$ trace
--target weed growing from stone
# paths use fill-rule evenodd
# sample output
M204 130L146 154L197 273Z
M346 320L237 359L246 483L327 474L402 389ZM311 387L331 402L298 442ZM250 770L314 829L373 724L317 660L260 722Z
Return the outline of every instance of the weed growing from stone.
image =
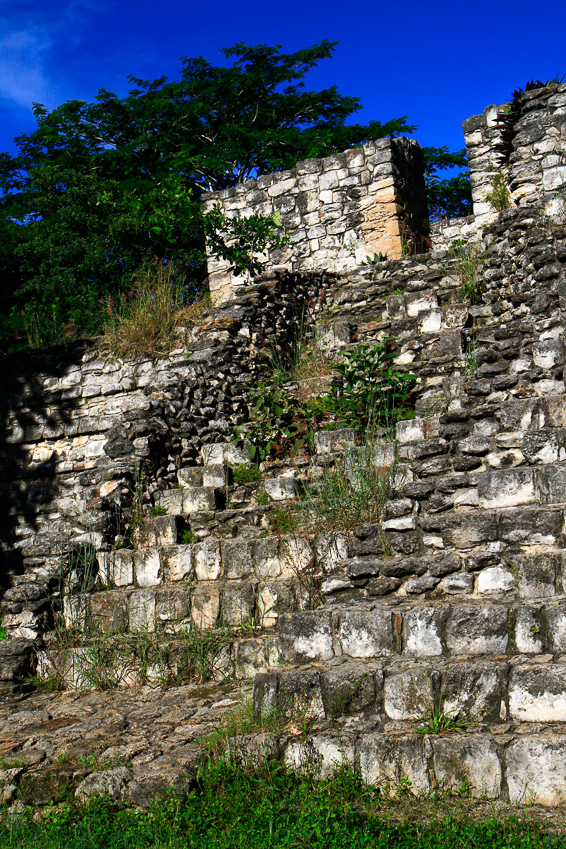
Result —
M481 251L478 245L468 243L464 239L453 240L448 257L456 262L444 270L448 274L455 274L460 282L462 295L462 299L473 305L479 301L483 265L487 251Z
M201 293L195 297L187 283L184 270L158 263L149 266L133 280L130 292L117 304L110 296L106 304L106 328L101 341L102 351L110 358L164 355L180 344L179 329L192 326L201 322L204 313L210 306L210 295Z
M500 212L510 207L511 203L511 199L508 181L508 176L505 171L501 171L494 174L490 179L491 191L486 194L485 198L488 203L492 206L494 210Z
M233 479L235 484L257 483L261 481L261 474L257 466L248 466L242 463L235 466L233 470Z
M155 505L150 508L150 515L152 518L159 517L167 515L168 511L164 506L160 505Z
M304 495L291 505L297 517L297 525L335 530L352 528L360 524L377 522L383 518L384 510L393 490L401 485L400 472L394 456L394 445L376 439L370 434L366 434L362 444L345 448L343 457L336 460L334 467L324 466L320 476L304 488Z

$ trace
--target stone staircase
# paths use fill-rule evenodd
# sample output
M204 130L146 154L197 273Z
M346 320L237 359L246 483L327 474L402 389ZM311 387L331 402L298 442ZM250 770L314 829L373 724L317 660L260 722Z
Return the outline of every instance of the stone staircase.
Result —
M261 483L234 485L231 470L248 458L227 442L203 447L202 465L179 468L177 485L153 493L154 506L166 513L143 519L137 531L137 548L98 552L98 586L86 596L81 622L107 635L145 631L174 637L187 627L209 630L220 624L234 629L217 660L217 673L242 679L255 676L254 709L257 717L275 712L284 719L284 732L275 737L251 736L233 745L281 757L297 769L315 761L326 774L340 763L350 763L369 782L421 791L442 787L507 801L558 805L566 802L566 392L564 384L563 265L553 260L526 213L501 226L500 240L485 261L482 304L464 305L452 254L408 259L322 281L317 336L320 345L337 356L349 346L390 336L396 340L396 368L416 375L415 418L397 422L394 441L383 439L373 461L394 471L394 489L380 521L316 535L275 533L269 515L356 443L352 428L317 433L313 460L266 465ZM76 684L81 665L61 660L49 645L40 657L43 672L64 667L66 680ZM306 591L305 578L317 591Z

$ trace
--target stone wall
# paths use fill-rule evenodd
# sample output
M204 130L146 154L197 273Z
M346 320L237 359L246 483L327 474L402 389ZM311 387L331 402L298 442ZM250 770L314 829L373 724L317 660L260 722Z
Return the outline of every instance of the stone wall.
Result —
M557 200L557 191L566 184L566 85L554 84L525 93L523 97L520 116L515 125L515 136L508 169L511 204L516 207L536 203L548 214L559 212L561 207ZM499 106L489 105L481 115L471 117L462 123L468 155L475 216L481 224L487 223L494 218L493 208L484 198L491 189L491 176L501 170L501 156L494 146L499 137L497 117L505 111L509 104Z
M290 246L273 253L268 259L267 268L284 268L288 270L342 272L353 269L368 256L381 252L391 258L401 257L403 244L417 244L420 240L424 221L427 217L421 149L415 141L403 138L381 140L332 156L299 162L295 169L262 176L230 189L206 194L203 203L206 212L216 203L227 216L269 215L278 211L290 237ZM214 302L219 303L249 282L245 276L235 277L229 270L228 264L209 257L209 283Z

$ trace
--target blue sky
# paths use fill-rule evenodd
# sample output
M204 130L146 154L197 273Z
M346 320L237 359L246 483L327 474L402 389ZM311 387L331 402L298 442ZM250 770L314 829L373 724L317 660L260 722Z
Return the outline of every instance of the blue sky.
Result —
M452 150L463 146L461 121L492 103L503 103L515 87L522 86L533 77L543 79L566 74L566 0L548 0L540 7L531 0L478 0L474 3L361 0L283 0L185 0L0 0L0 151L14 151L13 137L35 127L30 105L37 100L51 109L67 99L92 100L99 87L124 95L128 91L128 74L147 79L178 76L181 56L204 56L210 63L222 63L218 50L241 41L250 44L282 44L287 53L326 39L339 41L335 55L310 73L306 83L314 89L336 84L342 94L358 96L365 108L355 120L386 120L406 114L418 127L416 138L424 145L448 145Z

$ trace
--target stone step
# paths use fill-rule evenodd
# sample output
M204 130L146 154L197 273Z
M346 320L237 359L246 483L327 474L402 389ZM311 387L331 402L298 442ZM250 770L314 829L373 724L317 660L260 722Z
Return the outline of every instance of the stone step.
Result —
M182 635L169 639L163 634L157 638L150 632L142 631L129 636L120 631L120 641L103 643L84 639L81 644L64 648L49 647L36 652L35 657L26 659L28 673L34 672L42 680L54 678L67 689L107 689L111 687L127 687L147 683L165 686L179 675L181 681L187 665L187 655L194 651L202 669L210 662L212 680L218 682L228 679L247 680L267 670L278 658L275 634L258 633L253 636L226 631L221 636L217 647L203 643L201 650L192 640L183 639ZM18 681L11 680L0 665L0 693L3 683L8 691L22 680L20 665Z
M281 615L278 622L279 648L283 661L295 665L316 662L327 662L335 658L358 659L457 657L513 656L517 654L540 655L547 654L560 655L566 652L566 597L528 602L507 601L455 600L432 599L420 602L403 601L395 599L321 606L317 609Z
M339 728L322 723L310 727L307 738L297 733L300 720L290 726L291 731L278 738L274 735L249 735L231 740L229 750L234 760L261 762L265 757L282 759L290 769L315 771L322 777L330 777L336 768L346 765L355 770L367 784L379 786L384 793L395 795L401 792L417 795L428 794L438 790L469 795L477 798L499 800L514 804L526 803L557 807L566 803L566 733L562 726L523 725L515 731L503 724L488 730L463 730L456 733L433 735L418 734L413 731L376 731L363 727Z
M254 684L254 713L258 716L276 712L290 718L298 715L317 720L337 721L348 727L352 717L364 718L377 730L398 730L430 727L433 720L457 727L497 726L503 723L566 723L566 657L516 655L511 658L423 659L385 659L381 661L347 661L305 666L293 669L285 668L257 675Z

